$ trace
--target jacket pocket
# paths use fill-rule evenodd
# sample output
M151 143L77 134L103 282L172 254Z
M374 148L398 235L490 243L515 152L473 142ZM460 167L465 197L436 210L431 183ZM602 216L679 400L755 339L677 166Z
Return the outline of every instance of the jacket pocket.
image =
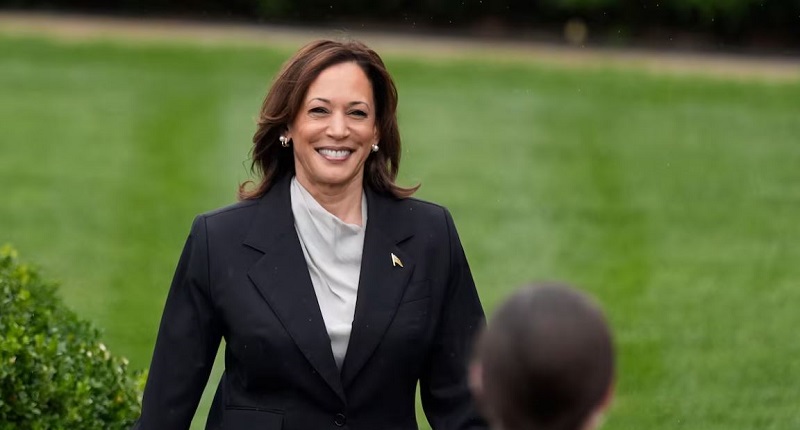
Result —
M403 296L401 300L401 305L429 298L431 294L430 289L430 280L424 280L411 283L407 286L404 292Z
M280 430L282 427L283 415L283 411L245 407L229 406L225 408L222 429L225 430L249 430L253 429L264 430Z
M398 329L412 333L416 333L425 328L429 322L430 314L430 297L425 297L406 302L401 303L397 310L394 322L394 324Z

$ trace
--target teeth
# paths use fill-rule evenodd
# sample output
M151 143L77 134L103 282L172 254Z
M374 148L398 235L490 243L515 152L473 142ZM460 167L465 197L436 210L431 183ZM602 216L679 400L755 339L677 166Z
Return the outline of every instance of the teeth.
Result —
M339 159L346 158L352 152L348 150L341 150L323 149L319 149L318 152L322 155L326 157L335 158Z

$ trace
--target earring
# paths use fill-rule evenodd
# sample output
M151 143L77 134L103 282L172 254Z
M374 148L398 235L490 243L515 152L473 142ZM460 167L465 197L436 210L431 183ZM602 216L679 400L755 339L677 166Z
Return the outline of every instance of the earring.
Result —
M289 147L289 141L290 139L284 136L280 136L279 139L280 142L282 147L286 148Z
M378 152L379 148L378 144L373 144L371 147L372 152L374 153Z

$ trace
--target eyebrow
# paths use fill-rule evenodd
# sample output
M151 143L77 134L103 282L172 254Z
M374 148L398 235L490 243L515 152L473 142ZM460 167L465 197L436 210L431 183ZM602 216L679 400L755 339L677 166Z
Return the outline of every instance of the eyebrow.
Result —
M367 102L359 101L352 101L347 104L347 107L351 107L355 105L362 104L370 108L370 106ZM331 101L327 99L319 97L315 97L308 101L312 101L316 100L321 101L328 104L331 104Z

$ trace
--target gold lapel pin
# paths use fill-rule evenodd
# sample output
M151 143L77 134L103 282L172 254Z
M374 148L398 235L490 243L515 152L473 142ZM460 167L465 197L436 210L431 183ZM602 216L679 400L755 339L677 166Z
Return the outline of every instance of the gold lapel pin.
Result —
M403 265L402 262L395 254L391 253L391 256L393 267L400 266L402 269Z

